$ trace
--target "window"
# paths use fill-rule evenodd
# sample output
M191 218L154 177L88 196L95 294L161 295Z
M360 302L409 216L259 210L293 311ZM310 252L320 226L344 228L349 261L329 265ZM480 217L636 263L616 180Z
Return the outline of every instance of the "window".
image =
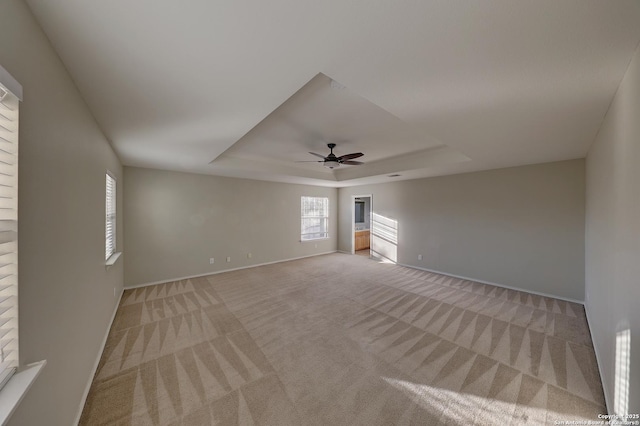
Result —
M105 238L106 259L108 260L116 251L116 182L115 178L111 176L111 174L107 172L106 177L106 215Z
M0 66L0 388L8 381L18 367L18 243L17 235L18 227L18 129L19 103L22 89L20 85L8 75L4 69Z
M329 211L328 207L329 201L327 197L313 197L303 196L301 199L301 240L304 241L319 239L328 238L328 225Z
M629 414L629 398L630 376L630 351L631 347L630 340L631 338L630 329L626 329L616 333L615 385L614 396L614 413L623 416Z

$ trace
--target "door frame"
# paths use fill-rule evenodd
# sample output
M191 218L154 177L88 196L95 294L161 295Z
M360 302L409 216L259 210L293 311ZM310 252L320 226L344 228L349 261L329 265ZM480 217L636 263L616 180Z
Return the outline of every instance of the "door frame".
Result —
M355 198L369 198L370 200L369 222L370 226L370 251L371 249L371 242L372 238L371 229L371 219L373 212L373 194L366 194L362 195L351 195L351 205L350 209L351 213L350 215L351 229L351 254L355 254Z

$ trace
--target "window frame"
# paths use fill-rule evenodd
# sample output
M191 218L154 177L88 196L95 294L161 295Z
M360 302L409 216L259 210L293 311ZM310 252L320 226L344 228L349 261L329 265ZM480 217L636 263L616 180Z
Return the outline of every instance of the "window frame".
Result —
M309 196L302 195L301 198L301 220L300 241L305 242L323 240L330 238L329 229L329 220L330 216L329 203L329 197ZM317 232L305 232L305 220L314 219L321 219L324 223L324 227L320 226L321 230ZM319 215L317 214L309 214L309 203L305 204L305 199L309 200L312 199L316 202L320 201L323 205ZM318 235L322 233L322 235L314 237L314 235ZM306 206L308 210L304 210Z
M0 337L2 350L0 356L0 400L0 424L6 424L8 420L45 365L45 360L27 365L21 364L19 355L20 335L18 320L19 297L18 256L19 251L18 236L18 183L20 103L24 100L22 86L0 65L0 108L3 121L0 132L0 152L3 181L0 185L1 224L0 229L0 267L3 271L3 277L0 281L0 319Z
M0 66L0 272L0 389L4 389L20 367L19 358L18 277L18 225L19 221L18 212L18 185L19 149L19 113L22 94L22 89L19 83L15 82L4 69Z
M108 170L106 171L105 186L105 260L108 264L110 259L117 255L117 179L114 174ZM110 179L113 183L111 185L112 189L110 194ZM111 224L111 234L109 232Z

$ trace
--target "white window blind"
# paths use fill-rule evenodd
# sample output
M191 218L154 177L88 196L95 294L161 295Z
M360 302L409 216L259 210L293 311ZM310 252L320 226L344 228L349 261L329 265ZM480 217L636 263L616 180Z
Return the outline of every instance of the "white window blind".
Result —
M108 172L106 175L106 228L105 226L106 255L105 259L109 259L116 251L116 180Z
M4 69L0 69L0 125L0 387L5 384L18 367L18 241L17 237L18 223L18 139L19 98L2 83L6 75Z
M304 241L317 239L328 238L329 201L327 197L317 197L301 196L301 240Z

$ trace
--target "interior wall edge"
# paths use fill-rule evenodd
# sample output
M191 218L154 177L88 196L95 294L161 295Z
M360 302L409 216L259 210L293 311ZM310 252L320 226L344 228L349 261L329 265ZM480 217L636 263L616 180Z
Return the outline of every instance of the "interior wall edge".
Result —
M114 307L113 313L106 329L106 331L91 374L87 382L86 388L84 392L78 408L78 412L75 423L73 424L78 425L92 384L105 348L108 338L110 332L114 322L125 289L120 289L120 290L117 302Z
M591 327L590 308L586 303L584 304L585 314L587 319L587 323L589 330L590 336L596 359L596 363L598 367L598 373L602 383L603 374L602 361L603 359L600 354L598 347L595 343L595 340L593 332L593 327ZM603 386L603 392L605 401L605 405L608 413L612 412L611 408L613 407L610 400L610 395Z
M640 170L637 166L640 156L640 121L636 120L640 112L640 48L639 44L587 155L585 246L585 297L588 317L593 320L592 337L593 345L598 361L605 398L611 414L639 413L640 409L640 353L640 311L637 307L640 296L640 288L637 284L640 273L640 198L636 185L640 178Z
M223 273L259 267L268 265L281 263L290 261L336 253L338 250L333 250L320 253L272 261L253 265L248 265L240 267L214 271L210 273L192 275L146 283L136 284L124 287L124 290L127 290L146 287L170 282L215 275Z
M447 272L430 269L407 264L397 263L397 265L439 274L461 279L472 281L480 283L523 292L538 295L540 296L553 298L569 302L585 305L585 301L547 293L511 286L489 281L454 274Z

